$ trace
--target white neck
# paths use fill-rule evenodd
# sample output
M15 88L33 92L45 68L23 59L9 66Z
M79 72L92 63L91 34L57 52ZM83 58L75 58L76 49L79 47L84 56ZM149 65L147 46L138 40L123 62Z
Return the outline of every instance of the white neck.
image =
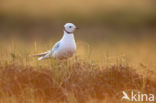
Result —
M74 39L74 34L72 33L68 33L65 31L64 30L64 34L62 39L68 39L66 38L70 39Z
M70 49L76 50L76 45L74 37L74 34L72 33L68 34L68 33L64 31L64 34L60 42L61 42L63 47L66 48L72 48Z

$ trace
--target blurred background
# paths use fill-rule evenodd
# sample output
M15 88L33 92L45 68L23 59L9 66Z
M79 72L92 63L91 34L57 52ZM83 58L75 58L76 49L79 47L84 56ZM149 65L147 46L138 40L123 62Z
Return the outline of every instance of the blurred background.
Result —
M1 61L9 62L9 60L12 61L19 60L19 62L24 61L32 63L32 60L27 56L34 54L42 52L47 50L53 46L55 42L61 38L63 34L64 24L68 22L74 23L79 29L74 33L76 38L78 50L76 55L80 57L86 58L88 60L99 60L100 62L108 64L107 62L114 63L114 62L123 61L117 59L123 57L130 65L130 61L133 64L150 64L154 68L156 67L155 63L156 59L156 45L156 0L95 0L0 0L0 53ZM34 60L36 63L36 58ZM27 60L28 57L30 60Z
M60 39L62 35L63 31L63 25L67 22L71 22L78 26L81 29L75 32L76 39L80 41L84 41L88 43L98 42L113 43L124 42L128 42L132 43L142 41L155 41L156 29L156 0L117 0L119 1L111 0L0 0L0 36L1 40L7 40L10 38L19 38L26 41L35 40L41 40L43 41Z
M43 103L44 99L49 103L57 103L62 100L66 103L78 103L77 100L83 100L92 99L87 103L101 103L103 99L107 101L102 102L104 103L109 103L115 100L121 102L120 97L122 89L126 92L130 93L131 89L139 93L156 93L156 22L156 0L0 0L0 103ZM31 56L34 54L42 53L50 49L63 35L64 23L71 22L81 29L75 31L74 34L77 45L77 50L74 56L68 61L59 62L52 59L42 60L44 61L38 61L36 57ZM56 101L49 101L48 98ZM67 99L60 99L65 97ZM97 102L94 97L98 99Z

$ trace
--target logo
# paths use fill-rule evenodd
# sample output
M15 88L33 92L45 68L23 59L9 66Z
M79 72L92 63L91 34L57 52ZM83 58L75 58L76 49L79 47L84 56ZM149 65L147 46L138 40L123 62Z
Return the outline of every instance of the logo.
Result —
M121 100L135 101L142 102L152 102L156 99L155 98L154 94L145 94L138 91L137 92L133 91L131 91L131 93L129 95L124 91L122 92L123 96Z

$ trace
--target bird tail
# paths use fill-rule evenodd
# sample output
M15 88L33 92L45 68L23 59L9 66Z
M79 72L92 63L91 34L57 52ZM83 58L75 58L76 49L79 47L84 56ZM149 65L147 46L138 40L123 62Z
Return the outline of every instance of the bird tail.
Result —
M50 51L51 53L50 49L49 51L43 53L31 55L29 56L38 57L39 57L38 60L42 60L50 57Z
M47 53L42 56L41 55L38 59L39 61L45 59L49 58L51 53L49 50Z
M39 57L44 56L50 52L51 51L49 51L42 53L38 54L30 55L34 57Z
M45 59L44 57L39 57L38 59L39 61Z

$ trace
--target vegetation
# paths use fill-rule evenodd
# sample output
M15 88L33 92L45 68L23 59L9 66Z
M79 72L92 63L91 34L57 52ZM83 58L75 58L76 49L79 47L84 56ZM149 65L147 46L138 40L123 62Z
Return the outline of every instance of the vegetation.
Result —
M114 54L124 49L118 48L113 54L113 51L106 55L106 50L103 48L97 46L97 51L93 50L89 50L83 47L84 43L78 43L78 50L76 55L72 58L68 60L58 61L51 59L46 60L42 61L37 61L37 59L32 57L30 54L37 53L50 47L46 46L48 43L43 44L35 42L33 46L27 44L26 42L27 46L21 43L12 41L11 44L3 43L8 45L8 47L1 45L3 48L0 53L1 54L0 71L0 103L100 103L118 103L122 102L121 97L123 96L122 91L127 91L136 90L142 93L151 93L156 94L156 83L155 76L156 72L153 66L145 66L148 62L148 58L146 63L139 63L139 67L134 58L139 62L139 55L133 58L133 62L129 61L130 57L122 56L124 55ZM100 58L104 53L106 57ZM147 50L143 47L144 51ZM129 51L131 48L129 45ZM98 62L98 60L104 62ZM128 102L127 100L123 103ZM143 55L140 57L143 58ZM154 56L153 54L150 55ZM104 46L104 44L101 45Z
M90 0L17 0L0 0L0 103L128 103L130 102L125 100L121 101L123 91L129 94L132 90L137 91L140 93L155 94L156 99L156 63L155 65L156 57L156 28L156 6L155 0ZM75 37L77 45L77 52L71 59L58 61L53 59L49 59L41 61L38 61L33 55L50 49L55 42L61 38L63 26L67 22L72 22L81 29L75 32Z

